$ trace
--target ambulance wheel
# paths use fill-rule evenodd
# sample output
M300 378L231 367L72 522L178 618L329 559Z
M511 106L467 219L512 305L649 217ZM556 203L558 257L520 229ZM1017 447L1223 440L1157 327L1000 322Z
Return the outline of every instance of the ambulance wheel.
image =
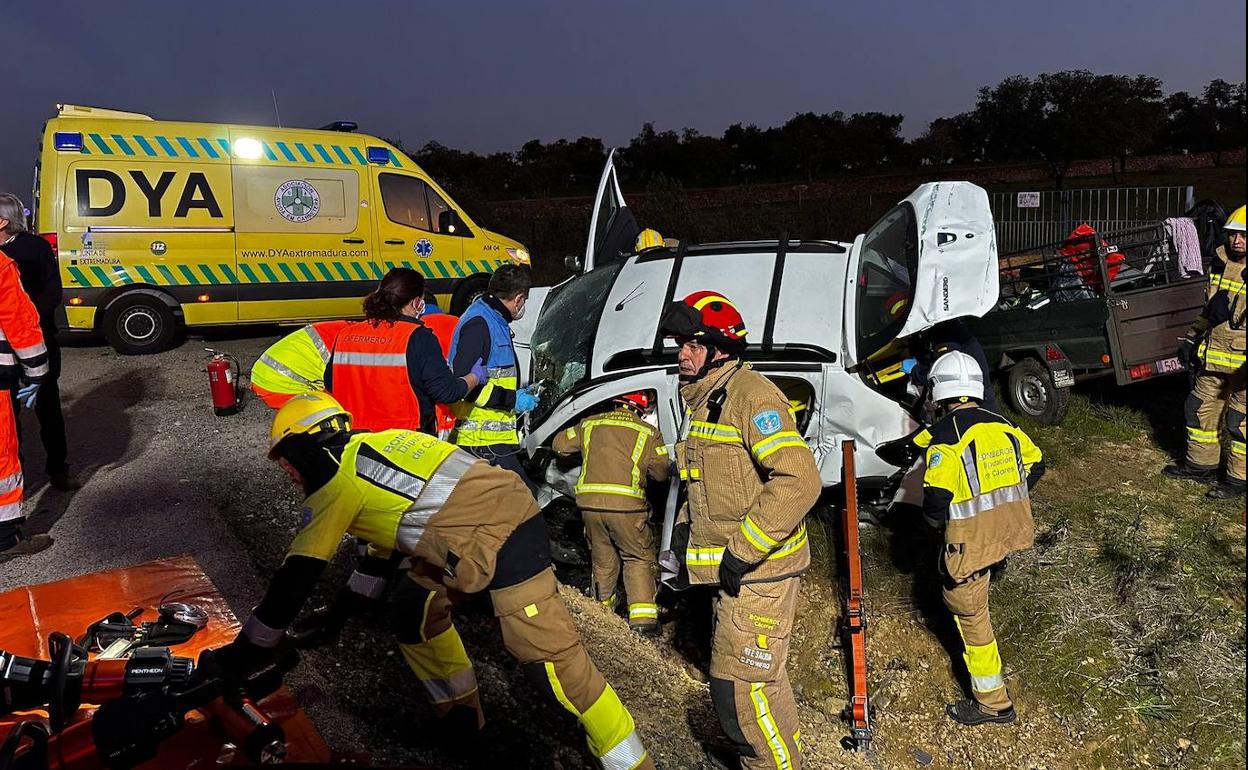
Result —
M119 299L107 307L103 321L103 332L110 345L118 352L124 355L135 355L156 353L168 349L177 329L176 321L171 311L159 298L141 294Z
M459 283L452 296L450 314L460 316L474 301L485 293L489 282L489 277L484 275L477 275L465 279Z
M1054 383L1049 369L1036 359L1026 358L1015 364L1009 371L1006 392L1006 399L1012 409L1040 423L1050 425L1059 424L1065 417L1069 409L1070 389L1066 387L1059 388Z

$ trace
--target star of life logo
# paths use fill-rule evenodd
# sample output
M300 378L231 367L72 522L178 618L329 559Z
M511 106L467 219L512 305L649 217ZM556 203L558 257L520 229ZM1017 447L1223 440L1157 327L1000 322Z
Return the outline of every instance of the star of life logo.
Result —
M314 218L320 211L320 199L319 194L313 186L304 180L295 179L284 182L277 189L275 195L275 206L279 214L284 218L295 223L302 223Z

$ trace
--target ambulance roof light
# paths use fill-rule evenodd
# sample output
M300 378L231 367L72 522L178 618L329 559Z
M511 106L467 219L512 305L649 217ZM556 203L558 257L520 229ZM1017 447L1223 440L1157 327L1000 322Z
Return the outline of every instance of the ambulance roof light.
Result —
M83 134L80 132L54 132L54 146L57 151L71 151L80 152L83 147Z
M358 123L351 121L334 121L321 127L321 130L344 132L354 132L358 127Z
M388 147L381 146L367 146L367 158L369 163L386 165L391 162L391 153Z

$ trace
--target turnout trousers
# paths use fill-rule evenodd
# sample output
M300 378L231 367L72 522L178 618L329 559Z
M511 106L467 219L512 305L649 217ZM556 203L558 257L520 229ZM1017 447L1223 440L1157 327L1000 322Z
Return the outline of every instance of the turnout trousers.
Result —
M654 767L636 732L633 718L587 655L565 605L559 597L554 572L549 567L526 581L489 592L507 651L520 663L525 673L536 688L578 718L586 734L590 751L606 770L630 770ZM451 617L451 600L445 587L432 576L413 570L402 583L395 598L395 623L401 651L408 665L421 682L440 717L467 721L479 727L484 723L473 667Z
M802 744L796 703L785 667L801 579L792 577L772 582L743 584L739 596L734 598L721 591L716 600L710 674L710 688L712 701L723 730L741 757L741 766L747 770L797 770L802 767Z
M1245 367L1240 367L1237 371L1230 373L1204 371L1196 377L1193 388L1185 404L1185 420L1187 427L1188 439L1186 460L1189 466L1206 469L1215 469L1220 465L1222 450L1219 434L1220 422L1224 425L1230 440L1227 464L1227 478L1245 482L1246 441L1245 432Z
M947 577L942 590L942 599L952 614L964 646L963 658L969 673L973 697L983 707L998 711L1012 706L1005 687L1002 664L989 613L988 600L991 570L985 569L958 583L951 583Z
M595 598L613 609L617 598L616 589L622 572L630 627L638 627L658 624L658 608L656 602L658 568L656 540L650 524L648 511L629 512L592 511L587 509L583 514L586 536L590 544Z

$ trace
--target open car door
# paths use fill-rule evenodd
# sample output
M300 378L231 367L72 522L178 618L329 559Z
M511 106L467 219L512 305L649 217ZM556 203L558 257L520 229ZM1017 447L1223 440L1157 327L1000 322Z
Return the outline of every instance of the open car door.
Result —
M987 193L973 183L954 182L925 183L856 239L851 249L844 299L847 366L864 362L900 337L916 334L947 320L969 316L980 317L997 304L999 292L999 270L994 228Z
M614 163L615 148L609 152L604 171L597 189L582 266L582 272L588 272L603 264L624 258L632 253L633 246L640 230L623 197Z

